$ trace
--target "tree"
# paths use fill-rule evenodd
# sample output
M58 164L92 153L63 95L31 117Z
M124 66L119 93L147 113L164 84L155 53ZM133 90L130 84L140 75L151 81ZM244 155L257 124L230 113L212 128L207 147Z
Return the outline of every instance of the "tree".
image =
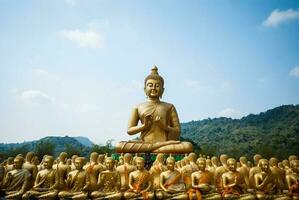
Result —
M44 155L54 155L55 149L55 144L49 141L40 141L40 142L36 144L35 149L35 153L38 157L41 160Z
M65 151L71 158L71 156L76 155L80 156L82 153L82 149L71 144L65 144Z

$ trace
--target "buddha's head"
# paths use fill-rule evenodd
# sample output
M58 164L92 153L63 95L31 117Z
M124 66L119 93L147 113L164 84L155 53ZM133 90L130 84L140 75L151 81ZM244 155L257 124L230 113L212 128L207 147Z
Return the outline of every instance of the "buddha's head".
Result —
M260 159L262 159L262 156L259 154L255 154L253 158L255 166L256 165L258 165Z
M227 165L229 170L232 171L236 171L237 167L237 163L235 159L233 158L229 158L227 161Z
M75 166L77 170L81 170L83 167L85 163L85 158L83 157L77 157L75 160Z
M156 158L156 161L159 163L163 163L164 161L164 154L163 153L159 153Z
M92 152L90 155L90 161L93 162L97 162L98 157L98 153L96 152Z
M146 77L144 83L144 91L147 96L147 97L155 99L163 98L162 97L164 90L164 80L158 73L158 69L155 65L152 69L151 74Z
M107 157L105 160L105 166L107 170L113 170L114 166L114 161L111 157Z
M24 161L24 158L20 156L16 156L14 159L14 163L13 164L15 169L21 169L23 165Z
M166 159L166 163L168 170L174 170L175 166L175 161L174 157L170 156Z
M64 163L65 161L66 163L67 156L68 156L66 152L61 152L59 156L59 161Z
M278 166L278 162L279 162L277 158L273 157L271 159L270 157L269 164L271 167L277 167Z
M203 158L198 158L197 161L197 165L200 171L205 171L206 165L206 160Z
M131 163L132 158L132 154L128 153L126 153L123 158L124 159L124 163Z
M220 154L220 161L223 167L224 166L228 163L227 162L228 156L226 154L222 154L221 156Z
M138 157L135 159L136 167L138 170L143 170L144 168L144 164L145 162L143 158L142 157Z
M34 152L29 152L26 154L26 158L25 158L27 162L31 162L31 161L34 156Z
M261 169L263 172L268 172L269 170L269 163L267 159L260 159L258 165Z
M290 162L290 166L293 172L298 173L299 173L299 160L293 160Z
M219 161L217 157L215 156L214 155L211 159L212 164L215 166L219 166Z
M290 155L288 158L288 159L291 163L292 160L298 160L298 157L295 155Z
M53 165L54 160L53 156L47 156L46 158L45 156L44 163L43 164L46 169L51 169Z
M103 163L105 158L105 154L100 154L98 157L98 163L102 163L101 164Z

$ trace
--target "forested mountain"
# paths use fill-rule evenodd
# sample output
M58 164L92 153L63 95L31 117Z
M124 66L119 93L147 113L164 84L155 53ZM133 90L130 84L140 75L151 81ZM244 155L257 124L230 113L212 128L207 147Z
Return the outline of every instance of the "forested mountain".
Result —
M234 119L222 117L218 118L201 120L182 123L182 137L192 141L199 146L198 151L208 155L219 155L223 153L233 156L238 157L242 155L250 156L250 157L257 153L259 153L266 157L276 156L281 159L285 158L291 154L299 154L299 105L284 105L255 115L251 114L240 119Z

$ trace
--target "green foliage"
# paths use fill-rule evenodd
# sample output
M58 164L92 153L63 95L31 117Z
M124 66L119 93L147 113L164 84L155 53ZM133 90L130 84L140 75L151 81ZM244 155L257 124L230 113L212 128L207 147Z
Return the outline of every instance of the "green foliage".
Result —
M55 149L55 144L49 141L43 140L39 142L38 142L35 147L35 150L34 151L36 155L37 155L40 160L42 160L42 157L45 155L54 155Z
M5 152L6 157L14 157L20 154L24 156L30 151L30 146L29 144L25 144L17 147L14 147L10 148L7 152Z
M193 121L186 123L182 123L182 137L187 138L197 144L200 148L199 152L206 155L218 155L225 153L236 158L237 158L243 155L251 157L257 153L269 158L275 156L281 159L285 159L289 154L298 154L299 150L299 105L287 105L278 107L256 115L251 114L241 119L222 118L208 119L197 121Z

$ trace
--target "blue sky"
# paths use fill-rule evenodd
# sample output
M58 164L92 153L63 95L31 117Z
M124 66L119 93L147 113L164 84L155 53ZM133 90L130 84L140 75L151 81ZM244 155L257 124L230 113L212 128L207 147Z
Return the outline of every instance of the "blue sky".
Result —
M0 142L18 142L36 139L49 135L87 136L96 143L105 143L107 139L126 140L133 138L126 135L128 117L134 105L145 100L143 89L143 81L153 65L157 65L160 73L165 78L165 92L162 100L175 104L182 122L223 116L235 118L240 118L251 113L258 113L285 104L299 104L299 1L192 1L158 0L154 1L74 0L47 0L10 1L0 0L0 110Z

